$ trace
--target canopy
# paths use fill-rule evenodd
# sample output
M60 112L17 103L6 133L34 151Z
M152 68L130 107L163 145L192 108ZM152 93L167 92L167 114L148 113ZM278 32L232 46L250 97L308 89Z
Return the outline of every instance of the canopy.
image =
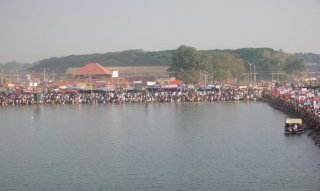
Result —
M286 123L289 124L301 124L302 123L302 119L298 118L288 118L290 119L286 119Z

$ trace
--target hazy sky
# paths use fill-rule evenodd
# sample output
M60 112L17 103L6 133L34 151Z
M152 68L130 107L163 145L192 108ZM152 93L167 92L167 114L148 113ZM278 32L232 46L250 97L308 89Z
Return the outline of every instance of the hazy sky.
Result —
M194 47L198 49L233 49L247 47L269 47L277 50L282 49L286 52L307 52L320 53L320 0L0 0L0 62L14 61L25 62L31 62L50 57L57 57L74 54L102 53L132 49L155 50L162 50L175 49L182 44Z

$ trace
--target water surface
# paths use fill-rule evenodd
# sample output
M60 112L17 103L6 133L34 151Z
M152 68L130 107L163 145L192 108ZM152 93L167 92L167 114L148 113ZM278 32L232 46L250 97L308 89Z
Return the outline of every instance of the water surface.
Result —
M295 191L306 190L315 191L320 190L320 150L307 135L293 136L284 136L283 127L286 115L270 107L264 103L184 103L182 104L147 104L103 105L71 105L19 107L12 107L0 108L0 190L162 190L219 190L223 191L240 190L272 190Z

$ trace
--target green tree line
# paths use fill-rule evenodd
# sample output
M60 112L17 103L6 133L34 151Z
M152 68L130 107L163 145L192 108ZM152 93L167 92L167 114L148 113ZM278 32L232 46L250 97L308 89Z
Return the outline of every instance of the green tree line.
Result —
M212 75L214 80L239 79L250 71L253 73L253 67L259 75L260 79L270 79L271 74L272 72L281 73L282 78L293 78L302 73L305 69L304 60L294 55L286 53L282 51L278 51L268 48L245 48L234 50L198 50L193 47L182 45L175 50L172 57L172 63L169 69L179 79L189 82L195 82L200 79L201 71L204 71Z
M295 53L295 57L296 56L300 58L305 59L303 60L307 63L311 63L320 64L320 54L308 53Z

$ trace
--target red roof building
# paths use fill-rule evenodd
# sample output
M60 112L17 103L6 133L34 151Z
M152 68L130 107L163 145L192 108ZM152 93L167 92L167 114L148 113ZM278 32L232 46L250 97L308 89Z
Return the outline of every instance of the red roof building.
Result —
M78 69L74 71L73 70L73 75L78 76L91 76L93 78L107 77L111 77L112 76L112 72L111 72L106 68L97 63L90 63Z

